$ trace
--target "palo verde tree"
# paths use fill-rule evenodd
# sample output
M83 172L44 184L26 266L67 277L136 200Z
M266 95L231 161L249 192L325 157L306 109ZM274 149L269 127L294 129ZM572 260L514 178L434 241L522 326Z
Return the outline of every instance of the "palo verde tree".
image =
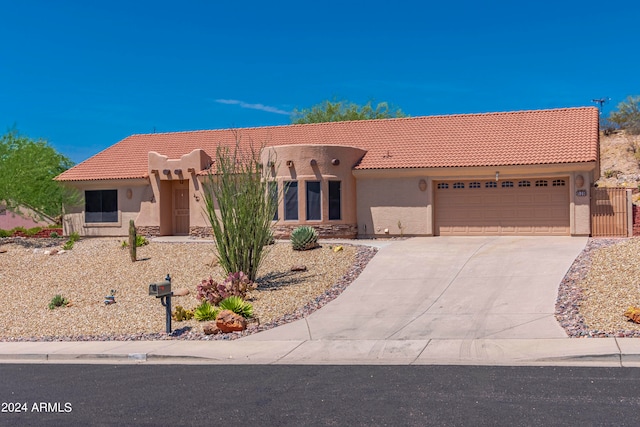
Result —
M371 101L362 106L345 100L339 101L332 101L326 100L310 108L301 110L295 109L292 114L292 123L297 124L315 123L345 121L358 120L383 119L389 118L408 117L399 109L391 108L388 103L384 102L379 103L374 107Z
M612 111L609 116L608 120L619 128L625 130L631 134L635 135L640 134L640 96L630 96L625 100L617 105L617 110Z
M260 162L260 152L251 147L241 147L239 136L233 149L223 146L217 148L213 171L208 176L203 187L206 212L214 234L218 262L227 274L243 271L253 282L256 278L258 269L265 254L265 246L272 240L271 224L277 208L277 198L271 197L270 192L272 179L267 175L267 167L263 168Z
M68 188L54 180L56 176L73 166L73 162L63 155L59 153L45 140L35 140L21 135L14 129L0 137L0 201L4 201L10 210L19 210L20 206L24 206L52 217L59 217L62 213L64 205L75 205L81 200L77 191Z

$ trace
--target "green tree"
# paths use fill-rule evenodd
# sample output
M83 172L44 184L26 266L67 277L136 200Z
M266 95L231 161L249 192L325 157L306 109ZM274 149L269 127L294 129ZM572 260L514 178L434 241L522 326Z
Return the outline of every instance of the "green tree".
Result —
M63 211L63 204L77 204L80 199L76 191L68 188L52 178L73 166L73 162L63 155L59 153L45 140L34 140L20 134L14 129L9 131L0 138L0 201L4 201L10 210L18 210L21 205L53 217L59 217Z
M265 254L265 247L272 239L271 224L277 208L277 198L269 197L270 183L274 181L266 174L268 168L263 168L260 162L259 153L252 149L242 151L239 138L233 150L219 145L216 153L215 166L215 174L209 173L204 186L204 197L207 215L212 228L217 251L216 258L227 274L241 272L247 275L253 282L256 278L258 269Z
M617 110L611 112L608 120L616 125L621 129L625 129L632 134L640 134L640 96L629 96L626 100L618 104Z
M379 103L374 107L371 101L362 106L356 104L345 100L339 101L332 101L326 100L321 103L314 106L308 109L294 109L292 116L292 123L297 124L331 122L359 120L382 119L404 117L408 116L399 109L391 108L388 103L384 102Z

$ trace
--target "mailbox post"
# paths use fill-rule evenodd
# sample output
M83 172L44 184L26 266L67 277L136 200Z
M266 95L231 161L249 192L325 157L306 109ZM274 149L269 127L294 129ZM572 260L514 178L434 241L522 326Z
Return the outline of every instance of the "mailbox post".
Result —
M153 283L149 285L149 295L160 299L161 303L166 309L166 330L167 334L171 334L171 298L173 294L171 290L171 278L168 273L164 281Z

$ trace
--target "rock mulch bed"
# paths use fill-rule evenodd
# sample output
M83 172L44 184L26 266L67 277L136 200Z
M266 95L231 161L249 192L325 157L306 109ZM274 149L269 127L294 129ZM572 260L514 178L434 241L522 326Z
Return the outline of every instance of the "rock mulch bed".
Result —
M215 252L213 243L161 243L152 241L150 245L138 248L138 262L132 263L126 250L120 247L122 239L110 238L81 239L71 251L55 256L44 255L45 248L63 244L62 240L22 239L0 240L0 247L8 251L1 255L2 267L0 271L0 305L6 308L0 315L0 341L116 341L183 339L188 340L228 340L265 330L305 317L335 298L356 278L378 249L356 245L343 245L343 250L334 252L331 245L325 244L320 248L302 252L292 251L290 243L278 243L269 247L267 256L259 272L259 287L248 296L259 321L253 321L244 332L218 335L205 335L203 331L204 322L195 321L173 322L173 332L170 336L163 332L165 328L164 307L153 297L148 296L148 284L160 280L168 273L172 275L174 289L187 287L191 294L173 298L173 306L192 308L197 305L196 285L210 275L219 282L225 278L220 266L210 266ZM49 310L46 305L56 293L71 300L70 306ZM116 303L107 306L102 302L111 289L116 289ZM291 272L291 266L303 264L308 268L302 272Z
M640 263L637 258L640 253L640 238L620 239L590 238L583 252L576 259L560 285L556 308L556 318L570 337L640 337L640 325L630 321L623 315L629 306L640 305Z

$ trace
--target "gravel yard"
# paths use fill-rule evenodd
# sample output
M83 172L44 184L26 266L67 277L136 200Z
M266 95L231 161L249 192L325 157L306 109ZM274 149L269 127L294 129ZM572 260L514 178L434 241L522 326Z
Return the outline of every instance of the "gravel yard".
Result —
M180 305L188 309L198 306L195 286L210 275L220 282L225 276L220 267L211 265L214 255L214 244L205 242L173 243L152 242L138 249L138 262L131 263L127 249L121 248L122 238L95 238L79 240L71 251L53 256L43 254L50 247L39 247L52 241L59 248L63 242L34 239L16 239L15 243L0 242L0 263L0 303L2 307L0 341L61 340L216 339L232 339L302 318L338 296L358 275L377 250L364 246L344 245L342 251L334 252L328 243L318 249L302 252L293 251L287 241L269 247L266 259L259 273L259 288L249 295L259 322L255 322L243 333L207 336L201 331L204 323L193 320L173 323L174 334L168 337L164 332L164 310L159 301L148 295L148 283L162 280L168 272L173 278L173 289L186 288L191 292L188 296L173 298L173 306ZM601 239L589 239L585 249L575 261L560 285L556 307L556 317L570 337L640 337L640 325L629 321L623 314L629 306L640 305L640 238L622 239ZM60 294L72 301L69 306L50 310L47 306L55 294ZM116 304L107 306L102 302L111 289L116 290ZM290 272L291 266L302 264L308 267L307 272Z
M2 305L0 341L47 340L126 340L149 339L227 339L239 337L240 333L211 336L202 334L203 321L173 322L174 336L168 338L165 333L165 310L157 299L148 295L148 284L162 280L168 272L172 276L172 289L189 288L188 296L173 298L173 307L180 305L187 309L197 306L196 285L210 275L217 281L223 281L225 276L220 266L211 265L214 255L214 243L165 243L153 242L137 249L138 262L130 261L128 250L121 248L122 238L92 238L79 240L71 251L52 256L43 254L46 249L32 246L44 244L33 239L19 239L12 243L0 244L5 253L0 253L0 307ZM342 251L334 252L330 245L323 244L321 248L303 252L293 251L289 242L271 245L258 275L259 287L249 295L259 324L253 323L245 334L267 329L302 317L336 297L358 274L375 253L375 249L362 246L344 245ZM72 302L69 306L50 310L47 306L55 294L61 294ZM115 289L116 304L104 305L104 297ZM291 266L302 264L308 268L306 272L290 272Z
M629 321L623 314L629 306L640 306L640 265L639 261L640 247L640 238L615 239L591 238L581 255L575 261L560 286L558 300L556 307L556 317L570 337L640 337L640 325Z

